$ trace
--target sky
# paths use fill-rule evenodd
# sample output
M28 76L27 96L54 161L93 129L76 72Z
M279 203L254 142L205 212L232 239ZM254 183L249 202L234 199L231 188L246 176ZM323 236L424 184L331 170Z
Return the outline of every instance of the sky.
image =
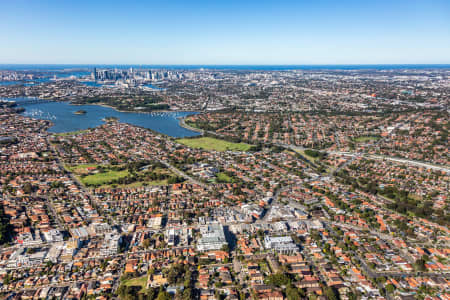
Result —
M450 0L353 0L267 1L263 0L193 1L184 0L134 1L97 0L93 1L0 0L0 63L7 64L217 64L301 65L306 64L450 64Z

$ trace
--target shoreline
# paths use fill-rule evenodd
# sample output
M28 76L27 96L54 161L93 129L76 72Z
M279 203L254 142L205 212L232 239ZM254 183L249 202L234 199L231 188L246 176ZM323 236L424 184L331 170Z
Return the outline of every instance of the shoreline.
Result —
M199 113L202 111L200 110L182 110L184 109L176 110L154 110L149 112L136 110L135 111L131 110L122 110L118 109L115 107L101 102L97 103L74 103L70 100L63 100L57 99L57 100L49 98L29 97L18 97L14 98L8 97L0 97L0 100L7 101L12 101L16 102L17 106L20 106L20 102L14 101L17 99L23 99L40 100L45 101L49 103L59 103L64 102L74 106L91 105L96 105L106 107L113 109L118 112L127 113L145 113L149 114L155 112L162 112L166 113L175 112L186 112Z
M177 112L185 113L189 113L184 116L176 117L179 126L187 130L192 131L193 135L187 135L190 136L194 136L198 134L203 135L203 130L192 127L184 123L184 118L188 117L188 116L200 113L199 111L185 110L157 110L151 112L133 111L123 111L119 110L112 106L102 103L90 104L92 103L86 104L81 104L75 103L77 104L72 103L68 100L64 101L50 101L55 103L65 102L69 104L74 106L91 105L96 106L94 105L110 108L118 112L125 113L139 113L143 114L160 113L179 113ZM148 128L137 125L131 124L131 125L139 127L150 131L156 134L167 136L171 138L177 138L161 132ZM46 120L49 122L49 126L46 130L49 134L54 134L67 133L65 132L52 132L51 129L55 124L50 120ZM101 121L106 124L111 120L102 119ZM74 115L85 115L84 113L82 114L75 112ZM26 107L22 107L26 112ZM121 122L118 118L117 122ZM129 124L130 123L124 122L123 123ZM27 117L33 117L29 116L24 116ZM66 132L71 132L70 130Z
M83 104L73 103L68 100L69 101L54 101L57 102L67 102L71 105L77 106L88 105L94 105L106 107L113 109L118 112L127 113L137 113L150 114L155 112L158 113L170 113L183 112L187 112L200 113L199 111L191 110L156 110L148 112L144 111L134 111L124 110L120 110L110 105L102 103L89 103Z
M190 125L186 124L185 119L191 115L187 115L183 117L180 117L179 120L179 126L183 127L184 128L190 130L194 132L200 133L200 135L204 135L205 131L201 129L189 126Z

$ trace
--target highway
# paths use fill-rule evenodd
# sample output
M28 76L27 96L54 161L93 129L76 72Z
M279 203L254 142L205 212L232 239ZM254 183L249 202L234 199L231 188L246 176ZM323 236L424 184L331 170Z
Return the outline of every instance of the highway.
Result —
M430 163L420 161L416 161L402 158L379 155L375 155L366 153L353 152L337 151L330 151L324 150L322 151L331 154L346 156L352 157L352 158L339 167L337 171L338 171L355 160L360 157L377 160L387 160L412 166L421 167L445 172L450 174L450 167L438 165ZM202 134L206 133L220 137L223 136L215 132L207 131L200 129L192 127L186 124L184 118L180 119L180 126L188 129ZM307 149L303 147L288 144L278 143L274 145L276 145L296 151L303 151ZM372 145L372 147L380 143L384 139L379 139L376 143ZM402 126L404 124L398 124L394 130Z

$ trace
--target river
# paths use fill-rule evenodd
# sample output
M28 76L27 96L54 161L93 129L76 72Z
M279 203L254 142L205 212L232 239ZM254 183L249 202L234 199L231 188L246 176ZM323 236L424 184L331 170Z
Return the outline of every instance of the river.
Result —
M191 114L195 114L197 112L160 112L146 113L120 112L112 108L98 105L72 105L67 102L51 102L35 104L26 104L20 105L20 102L29 100L25 98L9 99L17 102L19 106L25 108L25 111L21 114L28 117L49 120L54 124L49 128L49 132L59 133L64 132L69 132L91 128L104 124L103 120L107 117L116 117L119 121L146 128L174 137L185 137L198 135L198 133L182 127L179 123L179 119ZM84 110L87 114L74 114L80 110Z

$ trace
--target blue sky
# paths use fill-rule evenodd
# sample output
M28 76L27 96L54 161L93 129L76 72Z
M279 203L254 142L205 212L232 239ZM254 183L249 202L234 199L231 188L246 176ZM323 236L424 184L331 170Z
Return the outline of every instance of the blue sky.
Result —
M112 1L63 1L0 0L0 63L145 64L335 64L450 63L450 1L446 0L397 0L348 1L344 0L274 1L255 0L249 1L177 1Z

